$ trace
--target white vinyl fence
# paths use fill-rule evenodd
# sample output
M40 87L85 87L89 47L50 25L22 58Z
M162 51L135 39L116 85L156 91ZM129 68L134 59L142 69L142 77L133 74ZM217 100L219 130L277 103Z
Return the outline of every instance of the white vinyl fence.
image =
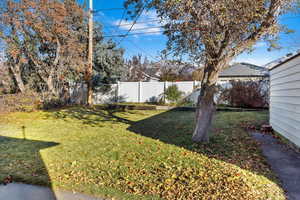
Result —
M119 102L143 103L148 102L156 102L160 100L168 87L172 85L177 85L179 90L183 92L186 99L192 103L196 103L198 99L200 92L200 86L201 82L197 81L187 81L185 82L118 82L118 84L104 85L104 87L94 91L93 100L94 104L103 104ZM78 104L86 102L86 87L81 84L78 84L73 86L70 92L71 99L71 103L75 103ZM217 84L223 88L230 88L231 84L228 82L221 82L221 81ZM219 98L219 93L215 97L215 102L218 102ZM265 89L268 89L268 82Z
M200 92L200 81L187 81L185 82L118 82L118 84L105 85L105 89L102 88L98 90L94 91L93 98L94 104L103 104L119 102L143 103L148 102L156 102L161 99L165 91L169 86L173 85L177 85L178 89L183 92L185 97L190 101L196 103ZM82 84L75 84L70 91L71 103L81 104L86 102L86 86ZM231 84L225 83L219 83L223 87L227 87Z
M198 96L200 92L200 81L187 81L185 82L118 82L118 84L112 84L109 89L104 92L100 90L94 92L94 104L101 104L117 102L128 102L137 103L152 102L156 102L163 97L162 96L167 88L172 85L177 85L179 90L183 92L185 97L189 99L189 101L196 103ZM219 84L223 87L228 87L228 83Z
M172 85L177 85L178 89L184 93L184 97L189 95L193 92L195 88L199 86L200 82L193 81L195 82L119 82L117 85L117 93L119 101L126 102L134 102L138 103L151 102L155 102L159 100L162 96L167 88Z

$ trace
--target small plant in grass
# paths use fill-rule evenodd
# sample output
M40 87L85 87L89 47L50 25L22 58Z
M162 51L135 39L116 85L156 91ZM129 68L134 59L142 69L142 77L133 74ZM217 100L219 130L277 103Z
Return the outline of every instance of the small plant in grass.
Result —
M179 90L177 85L171 85L173 86L169 86L166 90L164 94L166 99L167 100L172 104L176 104L182 99L183 93L183 92Z

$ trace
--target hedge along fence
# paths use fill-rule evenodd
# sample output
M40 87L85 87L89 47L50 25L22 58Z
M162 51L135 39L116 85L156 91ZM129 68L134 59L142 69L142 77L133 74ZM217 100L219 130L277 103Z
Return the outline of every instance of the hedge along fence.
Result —
M30 93L32 92L28 93L22 94L24 93L12 94L0 95L0 113L6 112L25 111L31 111L37 108L40 103L39 97L34 93Z
M45 110L53 109L62 107L68 105L84 105L86 101L86 91L83 84L73 84L70 88L62 93L56 96L48 92L44 92L38 93L30 91L23 93L12 94L0 95L0 113L6 112L25 111L32 111L40 109Z
M36 110L46 110L58 108L69 105L83 105L83 103L81 102L83 98L80 96L53 96L52 94L48 93L40 93L29 92L25 93L11 94L4 95L0 95L0 113L7 112L15 112L17 111L28 112ZM75 101L73 103L71 99Z

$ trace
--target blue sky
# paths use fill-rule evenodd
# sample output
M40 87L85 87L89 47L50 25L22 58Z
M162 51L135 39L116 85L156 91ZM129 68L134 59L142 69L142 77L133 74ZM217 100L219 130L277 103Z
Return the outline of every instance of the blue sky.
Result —
M146 56L151 60L157 59L160 51L164 49L167 40L165 36L157 32L161 30L157 21L156 15L154 11L143 13L134 27L131 33L139 33L143 32L145 34L139 35L131 35L123 39L119 46L123 47L126 51L125 56L127 59L133 55L140 54ZM248 62L253 64L262 65L266 64L271 61L279 58L289 53L300 49L300 13L293 13L281 17L280 22L296 32L288 35L281 33L279 42L282 46L282 50L267 51L268 45L263 41L256 43L255 50L251 53L244 53L236 58L234 62ZM95 20L100 22L104 27L104 35L108 36L115 35L125 34L131 26L132 20L124 18L120 25L120 20L123 14L123 10L117 10L103 11L102 9L117 8L122 8L124 0L94 0L94 10L98 10L101 9L102 11L95 13ZM119 43L122 38L113 37L113 40Z

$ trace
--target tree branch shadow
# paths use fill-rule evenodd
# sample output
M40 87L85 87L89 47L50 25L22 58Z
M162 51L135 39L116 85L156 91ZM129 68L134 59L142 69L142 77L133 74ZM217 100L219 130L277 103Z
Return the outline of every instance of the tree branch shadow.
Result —
M132 123L131 121L121 117L119 117L114 113L119 113L120 111L118 110L100 109L96 107L92 108L84 107L71 107L71 108L60 110L51 110L47 112L46 118L62 119L63 120L67 121L70 119L75 119L81 122L82 124L87 125L94 127L104 127L103 122L107 122L122 123L130 124Z
M51 188L52 186L51 179L47 170L47 168L40 154L40 150L53 147L60 144L54 142L33 140L26 139L25 133L26 127L22 127L23 139L16 138L10 137L0 136L0 160L0 187L2 187L5 196L5 191L11 189L16 191L10 194L10 198L14 199L22 199L29 195L30 195L28 190L20 190L11 185L10 187L1 185L1 184L20 183L24 183L40 185L46 186L50 187L50 192L48 192L48 196L54 200L56 199L55 194Z
M177 110L175 109L160 113L142 120L136 121L129 120L131 114L136 114L136 111L110 110L106 109L76 107L67 109L60 111L49 111L47 117L65 120L75 119L86 125L102 127L106 125L102 122L122 123L129 125L127 130L142 136L158 140L164 143L177 146L210 158L214 159L237 166L242 169L249 171L255 174L261 175L276 183L278 182L267 163L266 159L262 155L259 145L247 132L243 130L242 123L253 123L253 118L255 121L255 116L245 118L241 112L218 112L212 130L212 136L209 143L197 144L191 141L194 125L194 112Z
M243 129L242 124L252 122L244 122L248 119L239 118L239 114L235 112L224 113L220 112L216 114L213 126L211 130L211 135L210 142L206 143L195 143L191 141L194 125L194 117L194 113L190 111L181 111L174 109L131 124L128 129L130 131L140 135L164 142L165 143L177 146L206 156L212 159L216 159L239 167L257 174L262 175L275 182L276 178L270 172L270 168L262 154L259 144ZM229 121L229 115L236 115L236 121ZM220 122L223 120L229 123Z

